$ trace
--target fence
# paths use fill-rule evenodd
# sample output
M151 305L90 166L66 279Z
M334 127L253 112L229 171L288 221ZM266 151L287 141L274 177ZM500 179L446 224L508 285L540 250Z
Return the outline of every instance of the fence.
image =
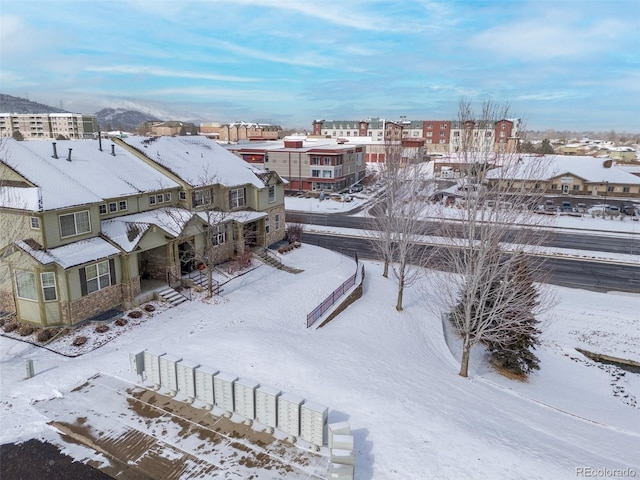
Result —
M355 285L359 263L357 251L355 255L356 268L356 272L344 282L336 289L319 305L310 313L307 316L307 328L311 327L323 314L331 308L342 295Z

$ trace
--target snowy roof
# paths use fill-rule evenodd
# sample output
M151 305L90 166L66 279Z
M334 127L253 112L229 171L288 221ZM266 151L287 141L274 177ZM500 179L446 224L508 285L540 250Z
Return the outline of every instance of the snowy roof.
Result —
M146 232L153 226L157 226L171 235L175 237L179 236L187 223L193 218L193 214L187 210L176 207L169 207L136 214L128 215L102 221L101 224L102 233L111 240L122 248L125 252L132 252Z
M533 180L550 179L565 174L573 174L589 182L607 182L611 183L640 185L640 178L616 166L604 167L608 160L586 156L534 156L523 156L521 161L515 162L506 167L510 170L508 176L512 178ZM502 174L497 169L487 172L487 178L495 178ZM535 167L534 161L540 163L539 168Z
M150 159L173 173L193 187L216 184L220 184L228 187L251 184L259 188L265 188L264 184L255 174L263 171L254 167L211 140L201 136L159 137L130 136L121 141L138 150Z
M246 223L254 221L260 219L265 218L269 215L263 212L247 211L234 211L236 212L231 212L225 217L230 218L239 223Z
M0 186L0 207L32 211L36 211L40 210L39 202L40 204L39 189L36 187L29 187L25 188L17 187Z
M175 188L179 185L132 154L116 145L112 156L110 141L103 140L103 151L98 150L99 140L77 140L55 141L58 158L53 158L53 145L49 142L24 141L20 142L8 138L3 147L0 160L29 181L39 187L42 201L42 209L48 210L86 204L160 189ZM67 160L69 156L69 149L71 149L71 161ZM28 204L33 207L33 201Z
M120 250L103 239L95 236L94 238L83 240L48 250L41 250L21 240L14 243L44 266L52 263L56 263L65 269L86 263L103 259L120 253Z

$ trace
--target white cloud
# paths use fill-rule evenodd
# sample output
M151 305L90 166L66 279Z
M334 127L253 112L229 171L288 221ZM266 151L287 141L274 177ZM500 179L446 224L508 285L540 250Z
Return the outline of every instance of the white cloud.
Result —
M601 52L610 50L627 27L621 20L604 19L590 26L583 25L569 18L553 18L546 17L501 25L486 30L472 37L467 44L471 47L485 50L501 56L526 60L536 60L568 58L582 58Z
M101 72L115 74L131 74L135 75L142 74L161 77L166 77L183 78L221 81L242 82L256 82L261 80L254 78L211 74L196 72L192 72L177 70L171 70L132 65L112 65L110 66L89 66L85 68L86 71L95 72Z

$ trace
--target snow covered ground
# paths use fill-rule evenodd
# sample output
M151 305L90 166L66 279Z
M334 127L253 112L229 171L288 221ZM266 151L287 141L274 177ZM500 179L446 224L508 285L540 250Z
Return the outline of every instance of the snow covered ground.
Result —
M51 439L55 437L38 407L38 400L69 396L71 391L99 372L135 382L136 378L129 370L129 352L143 348L171 353L289 392L329 407L329 422L348 421L356 439L356 479L570 479L588 475L612 479L617 469L629 476L640 476L640 375L592 362L575 351L575 347L640 361L640 295L590 292L551 286L560 303L544 317L543 343L538 352L542 367L524 383L503 378L488 367L481 349L475 350L469 379L458 377L460 347L454 334L445 335L440 318L427 306L434 301L415 285L405 293L405 311L395 312L395 282L381 277L381 265L367 261L364 296L322 329L306 329L306 314L355 270L353 259L307 244L283 256L286 265L305 269L297 276L263 265L228 283L222 297L214 302L193 301L155 313L94 350L73 359L14 339L0 337L0 405L1 415L0 444L34 438ZM64 450L79 459L89 458L88 451L70 444ZM37 376L25 381L25 361L33 359ZM267 470L258 472L256 478L269 479L271 474Z

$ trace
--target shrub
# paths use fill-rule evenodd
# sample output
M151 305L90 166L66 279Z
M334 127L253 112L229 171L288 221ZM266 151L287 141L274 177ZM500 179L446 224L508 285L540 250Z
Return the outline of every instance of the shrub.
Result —
M97 333L104 333L108 331L110 326L103 324L100 325L96 326L95 331Z
M142 312L139 310L134 310L128 313L128 317L133 318L141 318L142 316Z
M31 335L34 331L35 330L32 326L25 324L19 326L18 332L20 336L26 336Z
M89 339L85 336L78 336L76 337L75 337L72 343L72 345L78 347L84 345L88 340Z
M115 323L116 326L125 326L128 322L129 321L125 318L120 318L116 320Z
M6 322L5 319L6 318L0 318L0 327L4 326L5 322Z
M152 312L156 309L154 305L150 304L147 304L143 307L146 312Z
M50 340L54 335L54 331L51 329L42 329L44 330L39 330L36 335L36 340L39 342L46 342Z
M300 242L303 236L304 226L301 224L296 223L287 224L289 225L286 231L286 239L289 243Z
M6 323L3 327L4 332L11 332L17 329L19 324L11 322L10 323Z

